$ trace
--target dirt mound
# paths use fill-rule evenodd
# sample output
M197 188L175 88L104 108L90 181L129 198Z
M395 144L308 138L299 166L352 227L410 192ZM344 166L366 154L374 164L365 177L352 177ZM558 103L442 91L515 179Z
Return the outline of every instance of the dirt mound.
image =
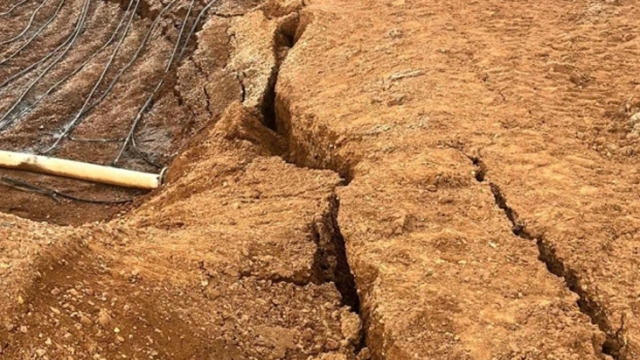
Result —
M270 4L270 10L258 10L245 18L210 17L198 34L197 47L192 57L177 70L175 89L185 95L183 107L203 110L203 121L218 124L199 132L169 171L170 185L122 220L90 224L75 228L62 228L8 217L1 230L10 238L1 242L9 255L2 263L3 304L0 354L8 358L92 358L235 359L306 359L325 355L350 360L361 347L361 320L351 309L358 309L358 298L344 254L344 244L337 225L338 202L333 191L342 180L331 171L308 171L286 163L279 157L285 148L283 139L264 125L263 106L278 56L273 52L280 19L269 20L264 14L291 9ZM259 68L253 53L229 44L227 33L243 33L234 43L254 42L253 49L260 54L271 54L272 67ZM236 76L241 70L250 83L243 91L253 102L228 106L240 95L241 83ZM173 95L169 92L154 109L162 109ZM218 79L228 79L227 86L219 87ZM244 33L257 29L255 39ZM159 111L163 119L170 119L170 113ZM144 10L153 14L153 3ZM178 111L167 104L167 111Z
M126 221L85 226L72 233L73 240L48 239L60 251L27 266L9 262L8 267L21 266L22 274L39 274L32 279L8 280L18 294L12 294L13 314L5 323L3 353L11 359L37 355L58 358L69 355L75 358L108 358L149 356L168 359L279 358L302 359L335 351L351 358L360 340L360 319L348 307L358 297L345 291L342 296L333 283L340 289L353 288L342 251L344 246L335 223L337 204L333 191L340 179L331 172L301 170L273 156L251 156L248 148L261 146L228 134L223 128L234 127L256 139L269 139L268 133L248 111L236 106L207 137L207 144L192 149L208 159L201 165L221 172L211 176L217 180L204 185L180 180L168 186L163 195L145 204ZM239 155L246 158L243 168L231 167L225 160ZM175 191L188 192L190 196L171 197Z

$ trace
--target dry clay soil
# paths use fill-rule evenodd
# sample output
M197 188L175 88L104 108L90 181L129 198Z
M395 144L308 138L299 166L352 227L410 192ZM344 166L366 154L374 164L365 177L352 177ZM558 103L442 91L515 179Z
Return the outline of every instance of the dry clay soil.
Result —
M549 1L315 0L302 2L277 0L247 5L238 11L209 13L187 60L182 61L163 100L177 95L183 100L156 113L160 124L178 113L197 119L170 164L168 185L138 201L129 212L119 218L65 227L0 214L0 359L229 359L396 360L414 359L479 360L640 360L640 225L639 212L640 102L638 4L632 0ZM146 0L147 13L160 3Z

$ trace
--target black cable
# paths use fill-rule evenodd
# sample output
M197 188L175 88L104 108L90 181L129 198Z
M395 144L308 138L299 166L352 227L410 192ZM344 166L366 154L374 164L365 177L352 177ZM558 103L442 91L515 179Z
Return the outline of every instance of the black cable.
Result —
M112 80L110 84L101 97L94 102L83 112L81 116L84 116L94 109L98 105L108 96L117 82L124 73L138 58L149 40L151 34L158 24L161 18L167 10L178 1L174 0L163 8L149 28L144 38L136 52L127 64L123 67L121 69ZM59 139L57 139L54 145L41 152L41 154L47 154L57 149L60 143ZM69 135L73 130L72 126L70 129ZM63 139L63 136L59 137Z
M192 0L189 8L182 23L180 31L173 50L161 79L154 90L147 99L135 119L128 135L127 135L119 153L113 162L114 166L118 162L126 149L129 142L131 142L132 146L140 158L149 164L157 168L162 168L162 166L154 162L144 153L138 148L134 138L133 133L142 116L142 114L150 105L159 89L162 87L166 76L172 67L185 30L191 13L195 4L195 0ZM188 41L188 37L185 42L186 44Z
M60 12L62 7L66 0L61 0L58 5L55 11L52 15L29 39L29 40L16 50L9 56L1 60L0 61L0 65L2 65L13 58L21 51L24 49L39 35L53 22Z
M178 57L178 61L180 61L181 60L184 53L188 44L189 39L192 37L196 30L198 25L201 20L203 15L208 11L213 4L217 2L217 0L211 0L200 12L197 17L187 37L187 40L184 44Z
M45 68L27 87L13 104L0 119L0 131L4 130L13 123L13 120L6 120L9 115L14 111L28 93L49 71L60 62L63 57L67 54L82 32L87 15L89 11L90 0L85 0L82 11L77 22L76 27L68 44L64 51Z
M69 42L73 40L76 33L77 23L75 28L67 38L59 45L55 49L51 51L39 60L25 68L21 70L17 73L11 76L1 83L0 84L0 89L1 89L15 80L21 77L30 71L39 66L47 61L52 57L60 50L66 46ZM79 21L80 17L76 20Z
M188 45L190 38L194 33L202 17L206 12L217 0L211 0L200 12L194 21L190 31L184 42L179 54L176 59L176 54L187 19L183 23L179 38L162 77L159 81L154 89L138 112L132 123L130 130L118 154L112 163L114 165L118 164L127 147L131 141L132 146L138 155L147 163L158 168L162 168L162 166L150 160L142 150L137 145L135 141L135 131L144 114L152 104L155 97L165 81L167 75L176 61L180 61ZM191 10L191 6L187 15L188 17ZM193 0L191 4L193 7Z
M129 203L134 201L134 199L112 200L98 200L82 198L67 194L54 189L42 187L18 179L1 176L0 179L0 183L4 185L18 190L35 193L51 197L55 202L60 203L59 199L56 198L59 197L75 201L97 204L109 205Z
M20 33L9 39L4 41L0 41L0 45L3 45L8 44L17 40L25 34L29 29L33 23L34 19L37 14L42 8L48 0L43 0L40 4L34 11L31 16L26 26Z
M17 3L7 10L8 11L2 12L0 13L0 17L8 15L21 5L25 4L28 0L21 0L21 1Z
M133 10L122 35L115 47L103 70L83 104L73 119L65 126L65 130L63 132L50 148L57 148L64 138L66 138L77 125L79 123L82 116L98 88L105 78L107 73L119 51L130 30L137 10L141 0L136 0L135 8ZM130 7L133 0L131 0L129 6Z
M107 48L115 39L120 29L124 22L127 17L125 12L125 15L121 19L119 23L109 39L97 50L79 66L75 70L53 85L47 90L44 94L37 98L35 102L26 108L21 111L12 121L15 121L27 113L35 108L39 103L56 90L59 86L67 81L78 73L89 63Z

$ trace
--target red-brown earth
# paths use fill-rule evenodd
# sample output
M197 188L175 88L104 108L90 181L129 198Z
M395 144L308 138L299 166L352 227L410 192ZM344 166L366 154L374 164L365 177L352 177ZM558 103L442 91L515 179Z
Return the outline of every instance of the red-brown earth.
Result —
M639 247L638 100L638 8L633 1L521 1L445 2L426 0L323 0L305 1L269 0L262 2L220 2L206 12L189 44L135 133L139 145L153 161L168 166L168 184L150 195L13 171L1 174L91 199L136 197L133 203L115 206L52 200L50 196L3 188L0 227L0 359L100 359L444 359L448 360L579 359L640 359L638 256ZM144 53L123 75L109 96L76 128L75 137L121 138L158 80L191 2L182 0L173 5ZM58 127L80 108L109 56L101 55L0 135L2 149L38 152L52 140ZM30 102L88 58L125 12L129 1L94 1L80 42L28 97ZM67 1L48 31L0 71L1 80L49 52L74 24L83 0ZM142 2L113 67L120 68L167 1L147 0ZM117 143L87 143L65 140L54 155L108 165L118 151ZM40 1L28 1L1 19L0 36L6 40L26 25ZM34 76L35 71L0 89L0 109L7 109ZM120 166L143 171L158 171L129 148ZM49 0L33 20L42 25L58 3ZM3 58L20 44L0 46ZM206 5L196 0L191 19Z

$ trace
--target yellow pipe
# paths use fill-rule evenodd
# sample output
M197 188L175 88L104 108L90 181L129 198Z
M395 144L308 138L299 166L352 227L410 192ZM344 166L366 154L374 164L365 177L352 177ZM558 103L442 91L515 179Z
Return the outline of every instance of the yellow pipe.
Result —
M4 168L20 170L64 177L98 183L114 185L123 187L143 189L151 190L159 187L163 184L165 176L166 168L161 171L160 174L153 174L75 161L28 154L4 151L0 150L0 168Z

